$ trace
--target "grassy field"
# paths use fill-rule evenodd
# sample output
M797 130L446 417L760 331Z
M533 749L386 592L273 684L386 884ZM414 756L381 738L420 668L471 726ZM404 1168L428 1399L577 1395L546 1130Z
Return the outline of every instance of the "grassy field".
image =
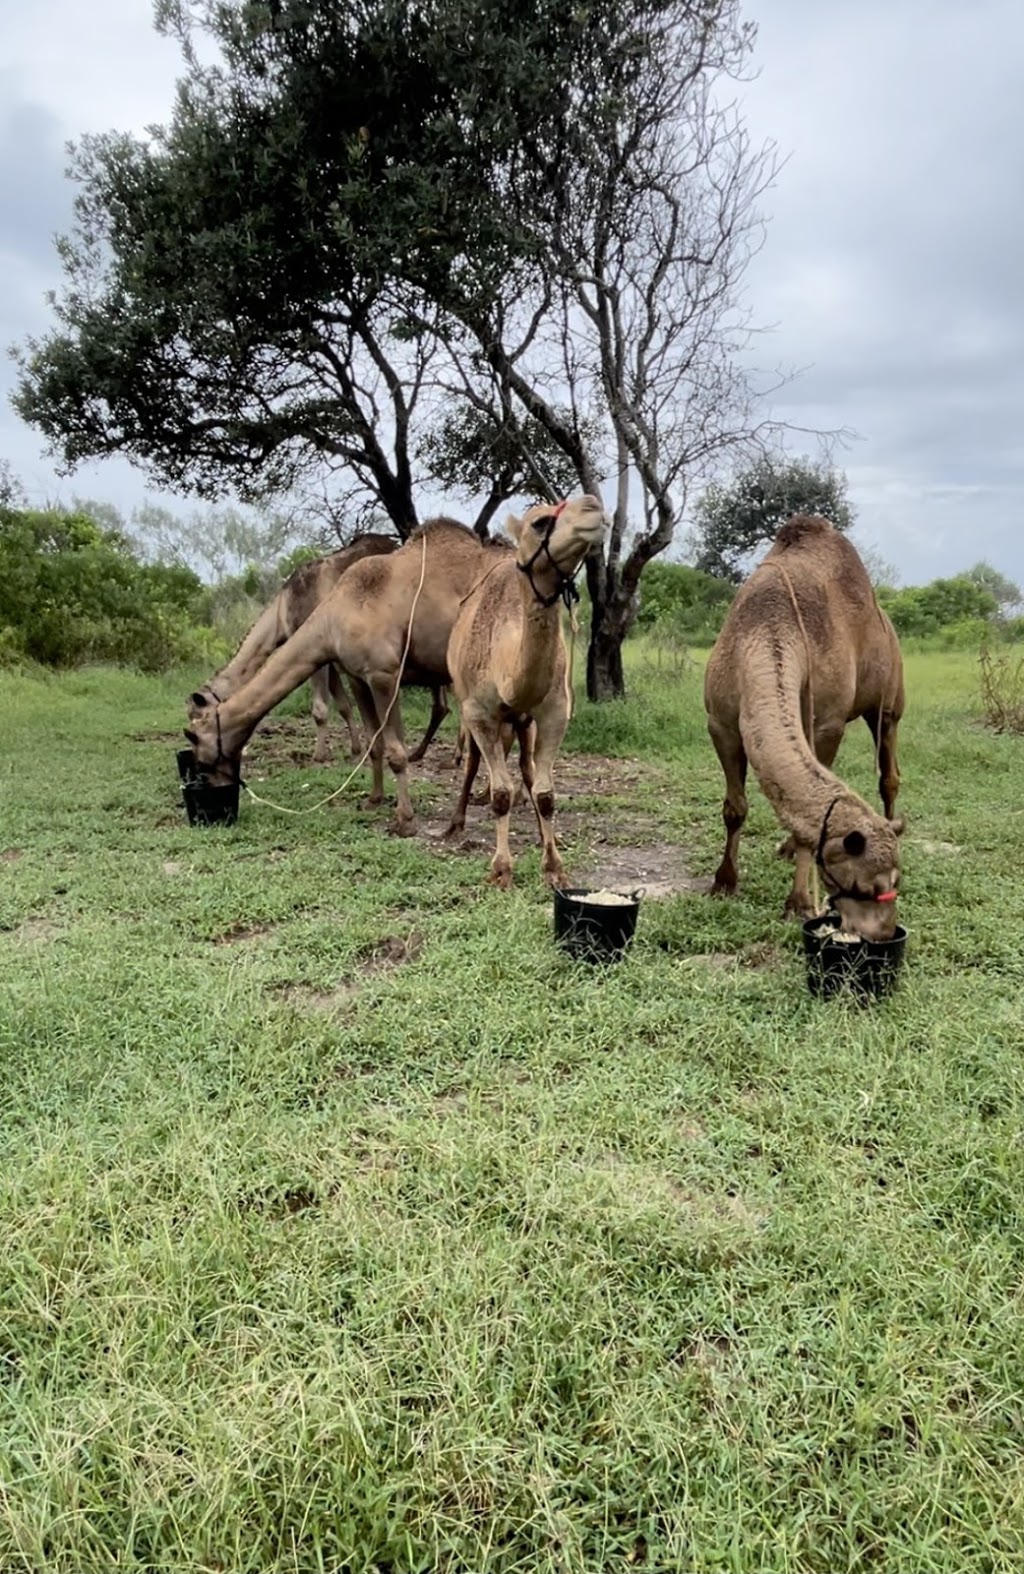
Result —
M711 903L701 890L720 853L720 776L704 731L698 665L658 670L636 653L629 701L577 714L565 763L565 849L571 873L601 869L669 893L644 901L635 947L620 967L588 972L556 952L529 819L519 810L517 889L504 896L481 884L491 838L487 810L474 810L464 849L437 841L451 789L451 720L413 794L426 814L416 841L398 841L354 797L301 819L246 802L234 831L187 829L172 762L186 684L108 672L0 679L0 1253L0 1571L251 1571L255 1574L557 1574L634 1568L676 1574L1017 1574L1024 1565L1024 884L1021 880L1023 741L986 735L976 720L975 663L961 655L911 656L903 749L907 963L899 994L871 1010L807 996L796 929L779 921L790 869L773 858L776 823L756 791L735 903ZM291 761L311 744L312 725L296 706L252 747L248 776L264 794L301 808L342 779ZM860 727L845 741L838 768L860 791L871 791L871 741Z

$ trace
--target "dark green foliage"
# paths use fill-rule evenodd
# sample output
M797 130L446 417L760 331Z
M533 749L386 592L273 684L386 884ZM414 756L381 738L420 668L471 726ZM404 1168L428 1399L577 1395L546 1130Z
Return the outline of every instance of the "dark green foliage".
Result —
M153 672L196 657L203 648L198 624L206 618L206 598L197 575L184 566L140 563L125 537L79 512L22 510L0 506L0 656L60 667L91 661L115 662Z
M734 587L729 583L689 566L664 562L653 562L646 570L641 583L641 603L635 626L638 631L651 630L657 626L693 643L711 643L717 636L734 593Z
M949 578L935 580L927 585L896 590L880 587L878 591L879 600L901 636L929 637L959 625L984 625L994 618L998 610L998 603L992 591L965 574ZM968 643L977 643L974 629Z
M730 484L710 486L696 502L693 538L696 566L710 574L739 584L749 566L750 555L771 543L780 526L794 514L821 514L841 530L847 530L853 522L853 512L847 500L846 474L823 463L804 458L787 460L765 456L738 474Z

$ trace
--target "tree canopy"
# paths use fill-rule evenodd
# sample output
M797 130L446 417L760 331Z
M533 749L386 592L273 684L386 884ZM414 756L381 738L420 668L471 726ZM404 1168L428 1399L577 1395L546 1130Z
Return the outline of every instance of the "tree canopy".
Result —
M622 689L618 650L634 612L643 567L670 542L687 490L725 450L755 430L754 393L737 357L748 332L738 293L744 265L761 238L758 199L775 172L773 150L753 148L723 86L746 70L755 37L733 0L617 0L598 6L571 0L359 0L161 0L159 24L180 40L186 67L169 124L144 140L117 133L84 139L75 153L76 229L60 243L65 285L55 301L56 329L24 350L16 404L65 464L125 452L157 482L214 499L231 489L248 501L331 477L353 512L382 510L403 536L418 522L417 500L435 482L475 496L481 529L506 496L558 496L573 483L606 496L614 524L604 559L587 564L594 613L588 683L593 696Z
M846 474L826 463L804 458L789 459L764 455L740 471L731 482L711 484L696 502L691 543L696 568L738 584L750 564L753 553L772 542L779 527L792 515L802 513L824 515L840 530L849 530L855 516L847 498Z

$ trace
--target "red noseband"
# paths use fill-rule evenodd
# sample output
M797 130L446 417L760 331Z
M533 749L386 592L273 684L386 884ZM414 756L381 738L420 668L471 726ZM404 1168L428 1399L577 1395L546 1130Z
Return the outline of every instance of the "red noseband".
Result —
M897 900L897 891L894 889L878 894L875 899L879 902L891 902Z

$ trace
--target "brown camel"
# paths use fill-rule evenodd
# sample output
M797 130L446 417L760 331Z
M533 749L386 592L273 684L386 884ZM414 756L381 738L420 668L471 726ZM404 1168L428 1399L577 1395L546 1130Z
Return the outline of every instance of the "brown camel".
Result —
M558 602L588 552L602 543L608 526L604 510L596 498L588 495L558 505L535 505L520 519L510 516L505 527L516 542L515 557L500 561L465 601L452 632L447 656L452 683L469 736L463 785L446 835L461 833L471 789L482 755L490 775L490 801L496 821L496 851L490 865L488 881L505 890L513 883L508 829L512 796L507 757L513 735L518 739L523 784L534 805L543 847L542 868L549 885L564 886L567 881L553 830L554 796L552 772L571 713L566 651Z
M727 834L724 855L714 878L713 894L732 894L737 887L737 843L747 812L745 782L748 761L782 825L792 834L779 852L795 856L794 881L784 911L801 916L814 915L809 876L814 862L847 930L871 938L888 938L895 928L895 893L899 878L898 839L904 824L892 816L900 781L896 752L897 729L904 707L902 660L897 635L877 601L867 573L853 545L824 518L797 516L781 527L770 551L734 599L706 668L705 699L710 734L727 780L723 814ZM884 820L830 770L848 722L863 716L876 742Z
M508 542L483 543L466 525L444 518L427 522L391 555L366 558L354 564L292 637L273 654L249 682L225 702L203 709L186 732L198 764L214 786L234 779L243 747L262 716L326 662L337 663L349 676L371 743L373 784L369 804L383 801L383 753L396 779L397 810L394 829L403 836L415 833L415 820L406 777L408 758L404 744L398 692L402 684L435 688L449 681L446 655L449 636L463 598L509 548Z
M302 564L291 574L245 636L233 658L206 683L189 695L185 705L190 721L209 706L227 700L255 675L274 651L295 633L350 567L367 557L392 554L400 544L390 536L368 533L356 537L346 548ZM348 731L351 757L358 758L362 751L348 696L338 668L329 662L311 674L312 712L317 735L313 763L326 763L332 758L328 736L329 695L333 700ZM420 745L408 757L413 761L421 759L448 712L443 686L433 686L433 703L428 726Z

